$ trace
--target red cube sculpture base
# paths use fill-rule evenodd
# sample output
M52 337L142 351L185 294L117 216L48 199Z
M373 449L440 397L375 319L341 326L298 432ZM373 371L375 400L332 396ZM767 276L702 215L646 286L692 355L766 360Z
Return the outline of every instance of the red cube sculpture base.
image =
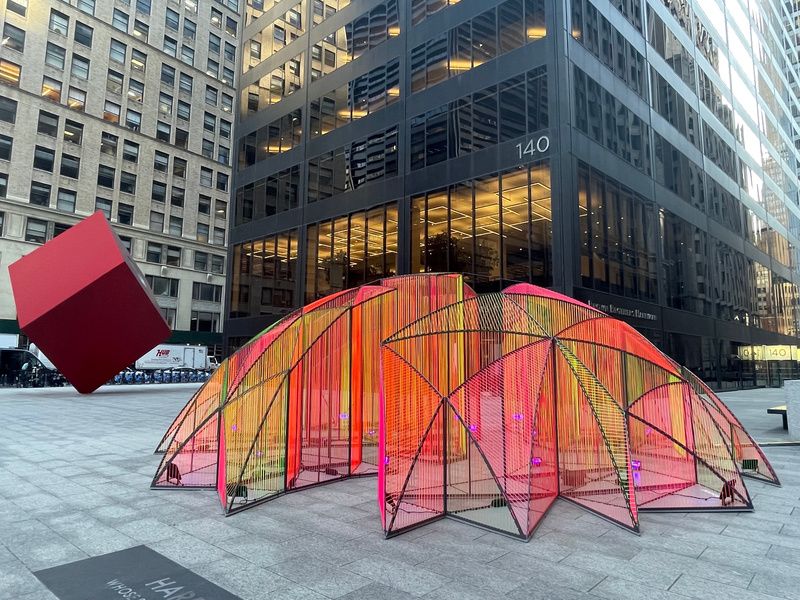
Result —
M89 394L149 350L169 337L170 331L142 274L102 214L98 212L9 266L9 270L20 328L40 349L79 392Z

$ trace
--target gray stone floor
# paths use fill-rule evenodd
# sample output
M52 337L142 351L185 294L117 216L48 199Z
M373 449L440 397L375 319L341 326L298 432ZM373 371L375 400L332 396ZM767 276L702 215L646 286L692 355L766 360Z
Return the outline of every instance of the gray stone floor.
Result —
M0 390L0 600L38 600L55 598L32 576L32 571L130 547L143 543L245 599L481 599L551 599L644 598L651 600L693 598L754 600L772 598L800 599L800 447L771 447L766 450L784 484L782 489L748 481L756 512L736 514L642 514L642 536L633 535L567 503L558 501L528 544L446 520L385 541L380 530L373 479L362 479L291 494L236 516L223 518L212 492L148 490L158 458L151 454L163 431L194 389L189 385L105 388L90 396L79 396L70 388L54 390ZM728 393L725 398L760 440L785 440L779 417L763 414L767 407L781 403L779 390Z

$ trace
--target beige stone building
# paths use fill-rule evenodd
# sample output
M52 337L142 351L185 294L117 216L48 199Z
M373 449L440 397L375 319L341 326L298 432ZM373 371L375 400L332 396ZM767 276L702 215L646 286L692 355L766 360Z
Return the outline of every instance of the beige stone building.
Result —
M8 277L8 265L96 210L104 212L148 279L171 326L175 342L219 345L221 340L228 221L239 35L242 26L237 0L0 0L0 315L0 332L16 333L16 313Z

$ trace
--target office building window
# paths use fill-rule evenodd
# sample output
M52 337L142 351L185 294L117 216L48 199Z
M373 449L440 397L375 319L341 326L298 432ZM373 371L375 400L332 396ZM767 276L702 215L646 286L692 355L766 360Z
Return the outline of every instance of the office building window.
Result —
M119 238L123 246L130 255L132 252L132 238L125 236L119 236Z
M50 31L64 36L68 36L69 21L69 17L61 12L51 9L50 13L49 26Z
M98 197L96 197L95 207L95 211L101 211L105 216L107 220L110 220L112 215L112 207L113 203L112 200Z
M129 15L126 13L118 9L114 9L112 19L112 26L119 30L127 33L129 25Z
M309 159L308 176L308 202L321 201L346 191L357 189L369 183L397 176L398 172L398 150L397 127L395 126L384 131L374 133L366 138L356 139L346 146L338 148L322 155Z
M29 217L26 222L25 241L40 244L44 244L47 240L47 221L45 221Z
M177 237L181 237L183 233L183 219L179 217L174 216L170 216L169 223L169 234Z
M172 67L166 64L162 64L161 71L161 82L166 85L171 87L175 85L175 80L176 70Z
M0 82L13 86L18 86L21 75L21 66L5 59L0 59Z
M93 38L93 28L77 20L74 35L74 41L91 49Z
M128 98L133 101L141 103L143 99L144 93L145 88L143 83L134 79L129 79L128 90Z
M98 174L97 185L103 187L113 189L115 185L115 169L109 166L100 164L98 168Z
M176 324L176 309L168 307L159 307L159 310L170 328L175 330Z
M49 206L50 202L51 186L40 182L32 181L30 189L29 198L30 203L39 206Z
M141 122L142 116L140 112L133 110L129 108L126 112L126 121L125 126L134 131L139 131L141 127Z
M191 117L191 106L189 103L182 100L178 100L177 105L177 115L178 119L185 121L189 121Z
M0 121L14 124L16 119L17 103L15 100L2 96L0 96Z
M54 102L61 102L62 86L62 82L45 76L43 78L41 95L45 98Z
M169 155L159 151L155 151L154 158L154 170L160 172L168 172L169 168Z
M181 207L184 205L185 195L185 189L177 186L172 186L171 190L170 201L171 205Z
M163 51L170 56L177 57L177 41L169 36L165 36L163 42Z
M124 82L124 75L116 71L109 69L107 73L106 87L107 91L116 94L121 94L123 90Z
M140 40L145 43L147 43L149 38L149 26L143 22L138 19L134 19L133 35Z
M120 191L124 193L131 194L135 194L136 190L136 182L137 178L136 174L124 171L121 171L120 182Z
M173 161L173 177L182 179L186 179L187 166L187 162L186 160L175 157Z
M220 314L216 312L198 311L191 311L191 324L190 328L192 331L207 332L218 332L219 328Z
M131 57L130 66L133 71L138 71L142 73L146 70L147 55L139 50L133 49Z
M117 156L118 141L118 137L112 134L105 132L101 133L101 147L100 149L101 153L113 156Z
M169 266L181 267L181 248L173 246L167 246L165 255L166 259L166 264Z
M149 229L156 232L163 233L164 229L164 214L161 212L151 210L150 215Z
M201 167L200 172L200 185L206 187L212 187L213 183L213 171L205 167Z
M88 80L90 68L90 60L73 53L72 60L71 75L80 79Z
M193 282L192 299L195 300L221 303L222 293L222 286L212 284L197 282Z
M4 160L9 161L11 158L13 142L13 138L0 134L0 160Z
M48 42L46 47L45 64L56 69L63 71L65 66L65 57L66 53L65 49L55 44Z
M64 133L63 137L64 141L78 146L82 145L82 141L84 128L83 124L67 119L65 121Z
M153 294L158 296L178 298L179 280L175 279L149 275L144 278L153 291ZM148 243L148 262L153 262L160 263L160 252L161 246L156 244ZM151 246L156 246L158 249L158 260L149 260Z
M112 39L110 44L109 59L112 61L124 64L126 63L127 50L127 46L123 43L116 40Z
M171 132L171 127L168 123L160 122L157 122L156 139L166 142L170 142Z
M217 255L211 255L211 272L217 274L223 274L224 272L225 257Z
M188 145L188 139L189 135L188 131L180 128L176 128L175 133L175 137L174 144L176 147L186 149Z
M299 205L299 189L300 171L299 166L294 166L266 178L261 179L241 187L236 191L236 204L237 210L236 221L237 225L269 216L295 208Z
M77 0L77 5L78 9L87 14L94 15L95 8L95 4L96 0Z
M412 197L411 208L411 272L459 271L466 274L471 284L482 290L500 290L507 281L528 281L545 286L552 285L552 205L549 161L543 160L519 168L466 181Z
M178 32L180 23L180 17L179 13L174 10L167 8L166 12L165 23L165 27L173 31Z
M8 10L24 17L26 16L29 0L8 0L6 5Z
M200 271L208 271L209 263L209 257L208 253L198 251L194 251L194 269Z
M103 119L109 122L114 123L119 123L120 119L120 113L121 109L120 105L106 100L104 107Z
M298 245L299 237L297 229L234 246L233 252L232 281L230 303L230 317L262 315L268 307L288 308L295 305L295 288L298 276ZM224 262L221 256L212 256L212 272L221 272ZM310 273L315 273L316 262L308 268ZM312 296L317 292L312 288L309 295Z
M195 43L197 29L196 28L196 23L190 20L184 19L183 34L184 39L192 43Z
M76 192L59 188L57 196L57 209L68 212L75 212L76 196Z
M33 165L35 169L39 169L44 171L53 172L55 154L54 150L36 145L34 153L34 160Z
M133 142L126 139L123 144L123 153L122 155L123 159L134 163L138 163L139 153L139 144Z
M123 203L119 203L117 213L118 223L126 225L133 225L134 209L133 205Z
M333 221L326 221L309 226L307 230L307 257L306 298L313 298L326 294L325 290L338 290L348 286L348 282L357 285L397 273L397 204L391 204L337 218Z
M157 181L153 181L152 186L151 197L152 201L164 203L166 200L167 186L165 183Z
M48 136L55 137L58 135L59 122L59 118L57 115L44 111L40 111L38 123L37 132Z
M60 172L61 175L67 177L75 179L79 178L80 164L80 157L64 154L62 154Z
M165 92L160 92L159 97L159 113L162 118L168 116L172 114L173 104L173 97Z
M69 89L67 104L69 108L81 112L83 112L85 108L86 98L86 91L70 86Z
M25 40L25 31L12 25L9 23L5 23L3 30L3 47L20 52L24 52Z
M179 79L179 90L188 94L191 94L193 90L193 78L189 75L185 73L181 73Z
M657 287L656 256L657 252L656 217L653 204L611 178L580 163L578 173L578 201L581 236L581 274L584 287L650 301L657 301Z

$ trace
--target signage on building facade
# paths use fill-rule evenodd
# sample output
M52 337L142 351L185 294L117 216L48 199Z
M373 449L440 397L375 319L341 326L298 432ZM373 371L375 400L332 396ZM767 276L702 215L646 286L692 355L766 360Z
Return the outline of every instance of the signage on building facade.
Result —
M619 316L640 319L648 321L658 321L658 315L638 309L623 307L609 303L604 303L588 300L586 303L590 306L609 315Z
M800 349L795 345L753 345L751 346L742 346L738 348L738 356L743 360L762 360L771 361L798 360L800 357Z
M550 136L545 135L537 137L530 137L527 141L516 144L516 149L520 160L527 159L534 159L544 155L549 151L551 144Z

